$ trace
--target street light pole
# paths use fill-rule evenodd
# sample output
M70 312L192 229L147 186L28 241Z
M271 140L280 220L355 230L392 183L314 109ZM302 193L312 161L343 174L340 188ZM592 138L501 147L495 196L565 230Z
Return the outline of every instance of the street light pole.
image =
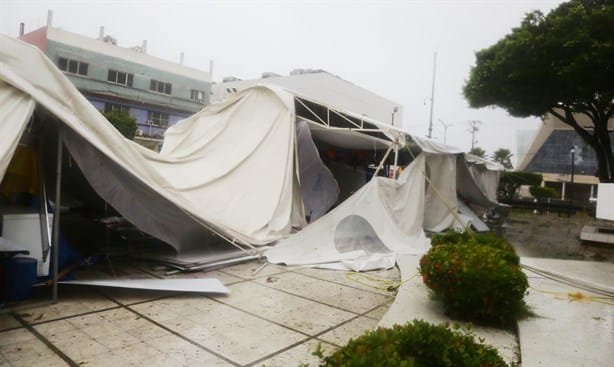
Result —
M575 146L572 146L571 151L570 149L571 157L571 167L570 186L568 191L569 193L569 209L568 216L571 216L572 208L572 188L574 180L575 166Z
M447 129L451 126L452 126L452 124L448 124L444 123L445 122L440 119L437 120L443 125L444 129L444 144L446 144Z
M571 175L570 184L573 184L574 182L575 164L575 147L572 147L571 151Z
M428 134L427 136L429 139L432 138L433 121L432 120L433 116L434 98L435 85L436 67L437 54L435 51L434 55L433 64L432 86L431 96L430 101L431 101L430 110L429 123L428 130Z

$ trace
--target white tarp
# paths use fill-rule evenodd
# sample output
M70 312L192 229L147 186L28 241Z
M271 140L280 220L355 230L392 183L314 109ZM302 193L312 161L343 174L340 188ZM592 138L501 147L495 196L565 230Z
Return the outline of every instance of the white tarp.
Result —
M501 173L504 171L504 167L498 163L490 161L465 153L464 155L464 159L475 184L480 190L482 194L489 203L493 204L497 202L497 196L498 184Z
M455 226L456 220L454 213L458 211L457 194L456 167L457 155L445 154L426 153L426 173L429 179L429 184L427 188L425 201L424 230L431 232L441 232L446 230Z
M63 122L65 144L92 187L127 219L142 230L172 245L179 250L195 245L201 246L211 238L209 227L226 236L247 244L265 244L287 235L293 226L299 227L305 224L295 159L295 141L294 104L292 95L265 87L254 87L224 102L211 106L170 129L161 154L151 152L124 138L75 88L47 57L34 47L12 38L0 35L0 92L2 102L0 116L11 116L2 121L1 129L11 131L2 135L0 167L6 167L34 106L33 100Z
M302 120L297 122L297 147L300 183L302 196L305 210L305 215L309 217L312 222L324 215L337 201L339 197L339 185L330 170L325 166L320 157L317 148L314 143L307 122Z
M64 141L71 155L94 190L139 229L170 244L180 251L192 246L205 247L213 240L212 230L230 240L252 245L266 244L286 237L292 229L306 226L305 206L312 219L317 218L333 205L338 193L337 183L320 160L309 136L313 124L296 123L294 94L265 86L255 86L213 105L168 129L161 153L152 152L124 138L75 88L50 60L36 48L0 34L0 132L0 169L5 170L36 102L62 123ZM458 150L426 140L410 137L427 155L410 166L398 181L376 177L345 203L288 241L309 238L312 244L303 243L304 262L315 262L317 252L310 255L313 245L320 252L317 241L350 244L334 253L322 252L327 262L342 259L371 237L381 251L372 248L363 253L405 253L426 248L422 228L444 230L455 224L452 213L456 209ZM334 132L333 142L341 149L357 149L355 142L362 146L373 137L350 129L329 129L323 125L316 130L320 138ZM410 136L402 131L370 120L388 139L376 139L379 145L392 144L402 147ZM430 189L425 199L425 170L438 194ZM45 125L54 125L52 121L44 120ZM341 111L350 117L352 111Z
M3 177L14 153L16 149L20 138L27 125L26 123L30 117L34 109L35 105L34 101L28 95L10 87L0 80L0 138L2 142L0 145L0 177Z
M284 263L288 265L327 264L341 262L348 268L355 270L366 270L387 266L382 264L394 264L395 254L413 254L426 252L429 244L422 229L422 224L424 209L424 192L425 188L424 171L425 161L423 156L419 156L402 174L397 180L380 177L375 177L361 189L333 210L300 232L281 241L275 246L264 253L268 261L274 263Z

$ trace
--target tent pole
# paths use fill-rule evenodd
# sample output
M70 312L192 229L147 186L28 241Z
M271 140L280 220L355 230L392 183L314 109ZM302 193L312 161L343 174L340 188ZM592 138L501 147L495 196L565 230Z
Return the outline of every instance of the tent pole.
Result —
M379 165L373 175L373 177L377 177L377 176L379 172L383 166L389 155L393 147L393 145L390 145Z
M395 141L394 146L395 151L394 164L394 179L397 179L398 177L398 158L399 148L397 143Z
M41 231L42 247L43 261L49 261L49 254L51 247L51 238L49 218L49 213L47 207L47 196L42 159L43 154L42 147L42 138L40 137L37 145L39 181L39 219Z
M61 122L58 122L59 125L58 130L57 157L56 164L56 181L55 204L53 228L53 283L52 287L53 303L57 303L58 299L58 273L59 251L59 227L60 219L61 197L61 187L62 165L63 135L63 126Z

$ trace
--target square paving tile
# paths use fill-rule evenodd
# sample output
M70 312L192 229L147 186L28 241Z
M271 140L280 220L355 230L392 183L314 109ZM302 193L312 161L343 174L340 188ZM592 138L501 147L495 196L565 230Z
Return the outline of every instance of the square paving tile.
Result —
M178 279L190 279L197 278L195 279L209 278L213 278L217 279L225 285L236 283L244 280L244 279L234 275L221 271L214 270L216 271L201 272L183 272L171 275L165 276L163 278Z
M339 324L356 316L352 313L318 303L252 282L246 282L230 286L231 293L229 297L219 298L220 302L228 304L240 309L267 319L287 327L310 335L314 335L322 331Z
M153 302L142 303L135 305L130 306L131 309L158 322L160 322L176 318L181 316L181 312L176 309L173 309L173 304L177 304L177 300L171 298L169 299L164 299Z
M164 353L163 353L144 343L137 344L126 346L109 352L105 352L95 355L93 355L77 363L86 366L150 366L143 361L151 362L156 359L160 360L164 358Z
M312 354L317 348L319 343L325 356L333 353L336 347L325 342L313 339L289 349L255 365L255 366L280 367L299 366L301 363L310 366L319 366L320 359Z
M22 326L21 325L12 315L8 314L0 314L0 331L1 331L18 327Z
M231 364L193 344L175 335L170 334L162 337L150 339L146 341L147 344L164 353L165 357L170 358L168 365L176 364L182 366L216 366L214 367L232 366Z
M245 364L262 358L306 338L305 336L280 326L217 302L204 298L199 308L191 314L187 314L173 320L161 321L165 326L212 351L240 364Z
M394 293L386 289L392 285L397 285L400 281L400 271L395 267L390 269L359 273L347 271L332 270L315 268L307 267L309 268L300 268L293 271L295 272L352 287L357 288L389 296L394 296Z
M378 321L374 319L365 317L359 317L334 329L324 334L319 336L319 338L332 344L339 346L343 346L351 339L355 339L363 334L368 330L372 330L377 327Z
M260 261L252 261L224 268L219 271L243 279L253 279L267 277L276 274L283 273L289 271L289 268L282 266Z
M0 333L0 348L10 344L25 343L29 342L37 338L35 335L24 328L18 328L20 329L15 329L7 331Z
M84 287L74 286L60 286L58 291L59 297L59 302L55 304L32 308L19 313L20 316L27 322L33 324L45 321L57 319L109 308L116 307L115 303L98 294L91 290Z
M71 359L78 364L86 363L90 357L100 354L109 352L109 349L104 346L82 331L76 328L72 328L74 329L52 335L42 335Z
M67 364L41 341L36 338L36 336L25 329L19 329L17 330L0 333L0 341L2 344L0 347L0 365L11 366L66 366Z
M108 361L113 361L112 354L119 354L123 351L143 344L143 338L170 334L158 326L144 319L125 309L115 309L86 315L76 316L72 318L39 324L34 326L37 331L76 363L90 365L113 365ZM147 350L145 349L135 354L144 358L148 357ZM124 358L122 363L115 365L127 365L127 359L135 357L131 355ZM155 333L162 330L165 334ZM103 355L110 356L104 359Z
M359 314L364 313L393 299L393 297L357 289L336 283L322 280L301 274L289 272L255 280L259 283L316 301L324 303L341 309Z
M137 305L130 306L130 308L146 316L150 316L157 321L167 318L167 320L172 312L176 317L210 309L211 300L207 297L203 295L186 293L173 297L171 297ZM222 295L215 298L217 299L226 297Z
M120 304L124 305L128 305L174 296L180 293L176 292L160 291L143 290L122 288L102 287L97 287L98 291L108 297Z
M384 305L383 305L366 314L365 315L365 316L380 321L389 309L392 303L392 301L389 302Z

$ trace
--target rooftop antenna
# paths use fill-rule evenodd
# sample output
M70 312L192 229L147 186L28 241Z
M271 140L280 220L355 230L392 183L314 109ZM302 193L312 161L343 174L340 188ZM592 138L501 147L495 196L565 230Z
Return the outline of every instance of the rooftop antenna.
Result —
M47 27L51 28L52 26L53 28L53 12L52 10L48 10L47 15Z
M430 113L429 122L428 133L427 137L432 139L433 120L434 96L435 87L436 65L437 54L435 51L434 55L433 64L432 89L432 91L430 101L431 99Z

